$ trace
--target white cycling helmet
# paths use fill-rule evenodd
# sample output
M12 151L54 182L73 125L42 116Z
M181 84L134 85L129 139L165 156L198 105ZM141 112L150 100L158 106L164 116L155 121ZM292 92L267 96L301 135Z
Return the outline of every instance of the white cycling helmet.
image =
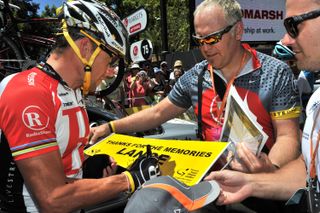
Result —
M119 17L111 10L107 7L101 3L93 0L76 0L76 1L63 2L63 19L65 20L68 27L73 27L85 30L91 32L98 37L99 41L101 42L115 54L124 57L126 53L128 43L127 41L128 35L127 31Z
M85 66L84 69L85 72L84 81L82 88L84 95L87 95L89 91L91 82L91 67L96 57L101 50L107 52L112 59L119 58L125 58L128 44L128 34L119 17L107 7L98 1L92 0L77 0L73 1L64 2L62 8L57 10L57 14L62 20L62 26L63 34L66 39L78 57ZM92 54L89 60L88 60L82 56L79 49L69 34L68 28L76 28L80 30L80 33L87 37L97 45L96 49Z

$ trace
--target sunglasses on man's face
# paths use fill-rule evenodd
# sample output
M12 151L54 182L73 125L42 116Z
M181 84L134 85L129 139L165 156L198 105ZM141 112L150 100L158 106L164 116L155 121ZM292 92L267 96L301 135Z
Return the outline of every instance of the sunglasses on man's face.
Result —
M111 67L115 67L117 64L118 66L119 58L120 60L119 56L112 51L108 48L102 43L94 38L90 35L84 31L82 30L79 31L86 36L96 44L100 49L108 54L111 59L110 63L108 65Z
M100 45L99 43L99 48L108 54L111 59L108 65L110 67L115 67L119 64L119 60L120 60L119 56L114 53L101 43Z
M98 43L99 48L109 55L109 57L113 58L115 55L112 51L107 48L104 44L100 43L99 45Z
M298 25L303 22L307 20L316 18L320 16L320 11L319 9L317 10L311 11L307 13L300 15L289 17L285 19L284 20L284 25L288 34L293 38L296 38L299 34Z
M232 24L221 30L216 32L214 32L210 34L205 36L201 36L193 35L193 39L194 39L197 45L202 46L205 44L212 45L213 45L221 41L222 40L222 36L230 31L235 24Z

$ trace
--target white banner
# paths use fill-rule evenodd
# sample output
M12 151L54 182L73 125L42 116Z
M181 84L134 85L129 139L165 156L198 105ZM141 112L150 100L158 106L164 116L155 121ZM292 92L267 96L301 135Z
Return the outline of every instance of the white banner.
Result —
M152 53L153 49L151 41L147 39L145 39L131 44L130 49L130 56L132 61L135 62L139 62L147 60L152 56Z
M285 0L238 0L241 6L243 15L244 29L243 41L277 41L281 39L285 33L285 29L283 25L283 20L285 17ZM195 0L196 6L200 4L203 0Z
M148 17L147 14L146 10L144 8L140 8L142 9L139 9L132 14L122 20L122 21L126 28L129 34L129 36L131 36L140 32L144 30L147 26Z

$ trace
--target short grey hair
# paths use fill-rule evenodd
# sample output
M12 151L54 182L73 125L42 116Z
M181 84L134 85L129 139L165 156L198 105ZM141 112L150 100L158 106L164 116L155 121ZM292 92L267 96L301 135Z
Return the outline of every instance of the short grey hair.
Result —
M199 4L194 12L194 17L203 10L208 7L219 6L223 10L226 22L230 25L242 20L242 16L241 7L239 3L235 0L205 0L200 4Z

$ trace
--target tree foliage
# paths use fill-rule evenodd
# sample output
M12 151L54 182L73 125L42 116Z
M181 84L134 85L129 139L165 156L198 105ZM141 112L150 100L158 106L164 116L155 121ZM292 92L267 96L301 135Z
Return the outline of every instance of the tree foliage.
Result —
M27 20L31 18L48 17L55 17L55 11L56 7L54 6L50 7L46 5L45 9L40 16L38 12L39 8L39 4L32 2L32 0L12 0L11 2L16 5L20 7L20 10L16 11L14 14L16 18L20 19ZM19 28L23 33L42 36L47 37L52 37L54 32L56 32L56 28L57 24L55 23L42 22L42 23L38 22L36 23L25 23L19 24Z
M160 54L162 49L161 28L160 4L159 0L114 0L110 1L107 1L107 5L115 10L116 13L122 18L124 18L132 13L139 8L142 7L147 11L148 15L148 25L146 30L139 35L138 39L148 39L152 41L155 53ZM182 51L189 50L189 32L190 28L189 17L189 0L168 0L167 7L167 24L168 42L169 52Z
M133 13L133 12L142 7L148 12L148 25L146 30L138 35L131 39L131 43L136 40L147 39L151 40L154 49L154 53L160 55L162 50L161 27L160 4L159 0L100 0L100 1L104 2L118 14L122 19ZM167 22L168 42L169 52L182 51L189 50L189 32L190 28L189 19L189 7L188 9L189 0L167 0ZM40 16L39 13L39 5L31 1L33 0L12 0L12 2L21 8L16 15L21 18L36 17L55 17L55 13L56 7L47 5L45 7ZM29 32L48 37L57 30L54 24L42 23L43 24L29 25L23 24L20 28L25 32Z
M190 28L189 17L189 10L188 6L189 2L188 0L177 0L173 1L169 0L168 3L168 29L169 37L170 43L169 41L170 47L169 45L170 50L179 51L184 51L189 50L190 46L189 45L189 32Z

